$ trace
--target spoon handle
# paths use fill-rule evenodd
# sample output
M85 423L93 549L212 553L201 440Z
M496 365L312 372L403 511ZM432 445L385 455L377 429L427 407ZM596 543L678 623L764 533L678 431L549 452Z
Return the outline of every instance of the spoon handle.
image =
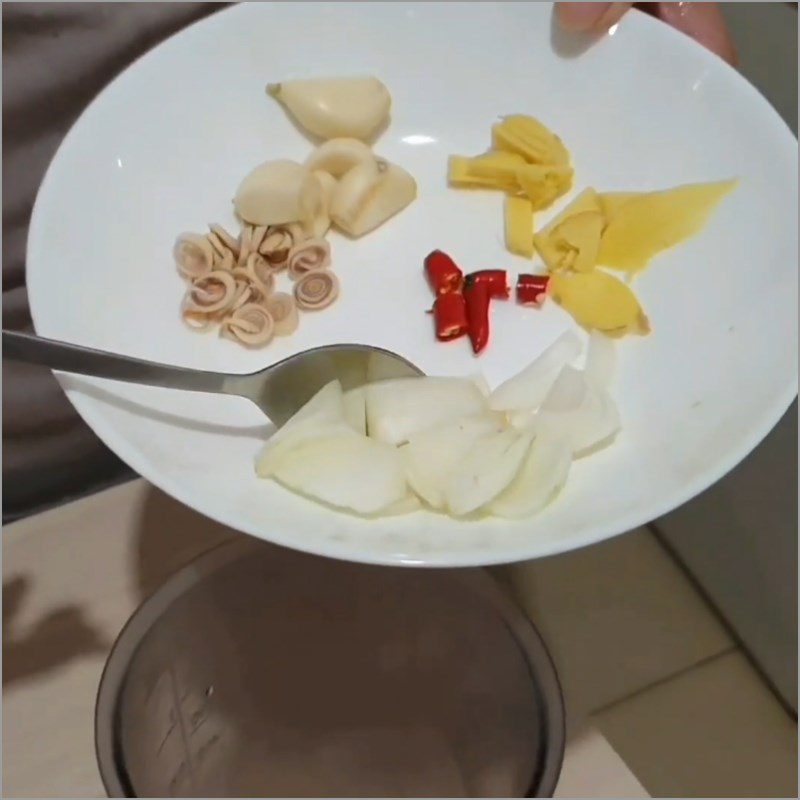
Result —
M168 388L217 393L229 393L230 376L224 374L177 367L110 353L40 337L32 334L10 331L2 329L3 356L10 359L48 367L55 370L95 377Z

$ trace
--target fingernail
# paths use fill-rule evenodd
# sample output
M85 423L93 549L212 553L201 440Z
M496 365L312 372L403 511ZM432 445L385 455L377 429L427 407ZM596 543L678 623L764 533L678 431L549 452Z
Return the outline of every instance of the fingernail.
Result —
M718 3L704 2L678 2L676 3L659 3L659 15L662 20L691 37L731 64L735 64L737 60L736 50Z
M571 31L590 31L598 24L613 3L571 2L559 2L556 7L557 18L564 28Z

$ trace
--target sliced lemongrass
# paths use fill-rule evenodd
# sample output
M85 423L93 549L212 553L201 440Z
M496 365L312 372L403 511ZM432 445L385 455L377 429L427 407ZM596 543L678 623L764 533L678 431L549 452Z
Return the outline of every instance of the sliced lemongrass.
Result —
M209 223L208 227L210 231L209 238L211 241L212 234L226 248L232 252L237 259L239 251L239 243L236 237L231 234L221 225L217 223Z
M232 271L236 264L236 259L233 252L227 249L224 255L215 260L215 270L228 271Z
M275 330L274 320L268 311L263 306L253 303L248 303L237 309L222 322L222 333L239 341L244 344L251 346L265 345L272 340Z
M322 269L329 267L331 262L329 242L321 238L312 238L295 245L288 253L288 275L293 280L297 280L310 271Z
M277 228L269 228L259 248L259 253L267 262L272 271L278 271L282 269L286 266L289 253L293 245L293 238L292 233L284 228L281 227Z
M280 292L276 292L268 297L265 302L265 306L273 318L275 325L275 335L280 336L290 335L298 328L299 320L296 301L292 295Z
M209 329L214 321L212 315L199 310L194 306L188 298L188 291L181 305L181 317L184 323L190 328L195 331L201 332Z
M214 259L214 249L204 235L193 233L183 233L177 237L173 249L173 254L178 271L186 280L194 280L205 276L212 272Z
M320 310L328 306L339 296L339 283L334 273L327 269L309 271L297 281L294 288L294 296L299 307L304 310Z
M232 274L224 271L214 271L205 276L194 281L187 294L187 300L197 310L207 314L222 310L228 307L236 294L236 282Z

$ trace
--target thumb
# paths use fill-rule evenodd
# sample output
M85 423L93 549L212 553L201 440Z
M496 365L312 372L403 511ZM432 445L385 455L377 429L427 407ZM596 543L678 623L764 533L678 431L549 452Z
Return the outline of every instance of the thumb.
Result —
M558 22L567 30L577 32L603 31L616 23L633 4L629 2L598 3L592 2L558 2L555 9Z

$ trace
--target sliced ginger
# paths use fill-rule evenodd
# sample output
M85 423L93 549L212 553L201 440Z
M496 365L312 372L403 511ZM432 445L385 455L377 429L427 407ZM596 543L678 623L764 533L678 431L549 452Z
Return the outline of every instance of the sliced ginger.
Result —
M448 181L450 185L459 188L477 188L494 189L509 192L517 191L517 184L515 179L502 180L498 177L499 171L497 164L494 173L479 175L474 172L475 163L482 159L486 159L488 155L473 158L462 156L450 156L448 163ZM507 156L512 154L503 154Z
M534 210L543 210L550 206L557 199L568 191L572 185L573 171L569 166L525 164L516 169L515 177L521 192L529 198L533 205Z
M530 258L533 254L533 205L528 198L516 196L510 196L506 198L504 219L505 241L507 249L513 253Z
M620 280L604 271L596 269L586 273L561 272L551 275L550 293L554 300L573 316L577 323L588 330L596 330L613 337L620 337L628 333L647 334L650 329L649 322L632 290Z
M492 127L492 142L495 149L519 153L527 161L534 164L545 164L568 165L570 160L569 153L560 139L544 125L533 117L518 114L508 116Z
M620 192L604 192L597 195L600 205L605 218L605 224L608 225L614 217L618 214L620 209L630 201L641 196L646 193L640 192Z
M573 177L569 153L560 138L535 118L520 114L506 116L492 127L492 150L476 157L451 156L448 163L448 183L455 188L478 188L499 190L508 194L505 209L505 227L507 248L512 252L529 257L533 256L532 225L532 212L548 208L554 201L571 189Z
M604 220L598 196L594 189L588 188L581 193L546 226L534 236L534 245L550 273L568 269L580 272L586 272L594 268L599 247Z
M597 263L613 268L633 273L643 270L653 256L695 234L703 227L711 212L723 197L735 187L736 179L717 182L685 185L667 190L642 194L617 204L602 237Z

